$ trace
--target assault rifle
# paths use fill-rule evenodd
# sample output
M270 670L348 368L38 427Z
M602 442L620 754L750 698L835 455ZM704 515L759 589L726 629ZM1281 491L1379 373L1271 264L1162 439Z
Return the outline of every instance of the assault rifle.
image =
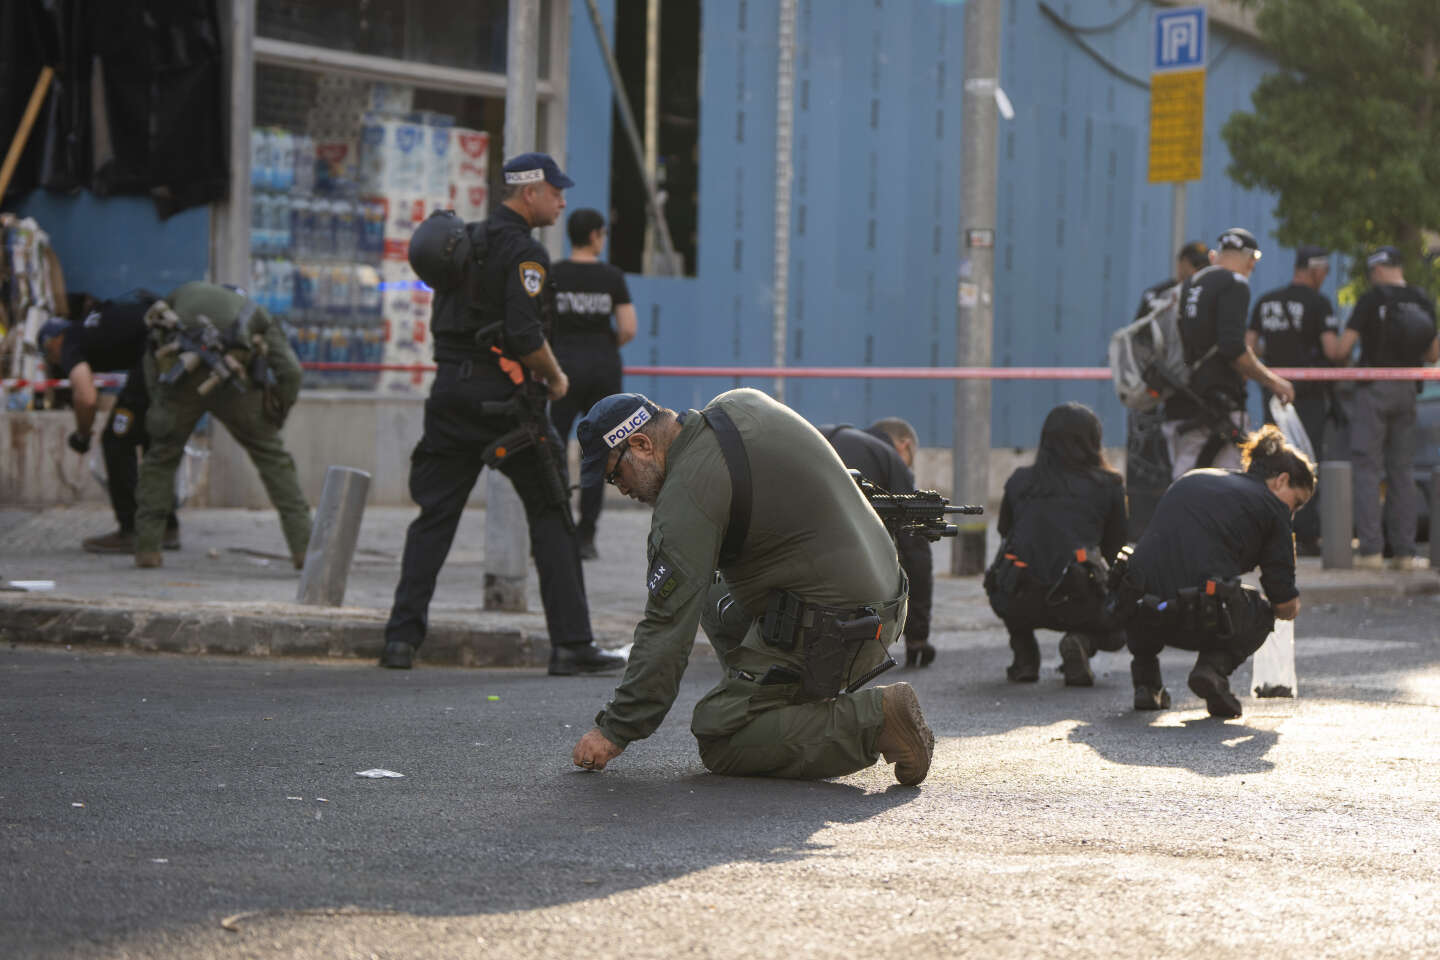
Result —
M233 376L245 369L228 353L229 347L209 319L202 316L200 322L187 327L165 324L160 326L169 326L171 339L155 351L156 359L178 353L177 362L157 378L161 385L174 384L204 363L212 372L196 390L202 395L207 394L220 383L227 381L239 391L244 392L246 388L241 378Z
M906 494L894 494L885 491L863 477L858 470L852 468L849 472L891 534L915 533L934 543L944 537L955 537L958 533L957 526L944 521L947 514L982 515L984 507L976 505L951 506L948 500L936 491L929 490Z
M541 463L541 484L548 503L560 506L567 530L574 534L576 527L570 508L570 493L562 460L552 439L552 429L546 407L548 394L543 384L527 376L507 401L481 403L481 413L486 416L503 416L518 419L518 425L489 444L481 453L485 466L498 469L505 460L517 453L533 447Z

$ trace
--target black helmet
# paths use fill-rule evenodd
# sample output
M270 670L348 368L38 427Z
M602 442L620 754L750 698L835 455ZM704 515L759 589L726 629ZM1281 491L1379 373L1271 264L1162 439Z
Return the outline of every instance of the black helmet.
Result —
M463 278L466 264L471 254L471 245L464 221L451 210L437 210L416 228L409 243L408 258L411 267L424 283L439 292L446 292L458 286Z

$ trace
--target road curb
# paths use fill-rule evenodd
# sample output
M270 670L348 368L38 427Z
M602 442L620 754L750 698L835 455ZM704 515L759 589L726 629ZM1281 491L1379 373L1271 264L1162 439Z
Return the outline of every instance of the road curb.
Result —
M1307 586L1302 582L1299 586L1303 604L1336 604L1351 603L1367 600L1383 600L1436 595L1440 593L1440 576L1428 575L1402 575L1398 574L1384 580L1350 584L1329 584L1321 586Z
M129 650L267 657L378 658L383 646L384 619L381 613L335 607L329 614L320 609L287 605L186 605L149 602L139 606L24 595L0 596L0 642L112 646ZM513 628L480 627L432 621L419 660L429 663L489 667L537 667L548 663L549 642Z

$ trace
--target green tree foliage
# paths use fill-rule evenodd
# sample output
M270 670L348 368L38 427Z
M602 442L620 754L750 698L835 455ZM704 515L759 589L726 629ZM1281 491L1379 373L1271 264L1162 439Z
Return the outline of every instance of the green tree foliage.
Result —
M1440 99L1437 59L1440 55L1440 2L1430 0L1248 0L1257 11L1257 27L1281 70L1265 77L1253 92L1254 113L1236 112L1221 130L1233 158L1227 173L1240 185L1277 194L1278 239L1287 244L1316 243L1354 254L1391 242L1406 251L1407 279L1434 288L1435 276L1421 276L1422 230L1440 228L1440 134L1436 114Z

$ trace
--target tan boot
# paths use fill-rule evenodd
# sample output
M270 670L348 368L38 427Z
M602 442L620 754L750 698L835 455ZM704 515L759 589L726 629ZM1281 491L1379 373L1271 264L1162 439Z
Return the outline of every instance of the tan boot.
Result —
M893 763L896 780L903 785L916 785L922 782L928 773L934 749L934 735L924 720L916 694L908 683L900 682L882 687L883 723L874 745L888 763Z
M147 551L135 553L135 563L138 568L158 568L163 566L163 556L161 552L157 551L152 552Z
M1374 554L1358 554L1354 556L1353 565L1355 569L1366 570L1380 570L1384 568L1384 558L1380 553Z
M1407 571L1419 569L1417 558L1413 556L1398 556L1391 558L1390 568L1399 571Z
M133 553L135 548L135 532L118 529L106 535L87 538L82 541L82 549L87 552L101 554L126 554Z
M292 554L292 562L295 570L304 570L306 559L306 553L298 553L296 554Z

